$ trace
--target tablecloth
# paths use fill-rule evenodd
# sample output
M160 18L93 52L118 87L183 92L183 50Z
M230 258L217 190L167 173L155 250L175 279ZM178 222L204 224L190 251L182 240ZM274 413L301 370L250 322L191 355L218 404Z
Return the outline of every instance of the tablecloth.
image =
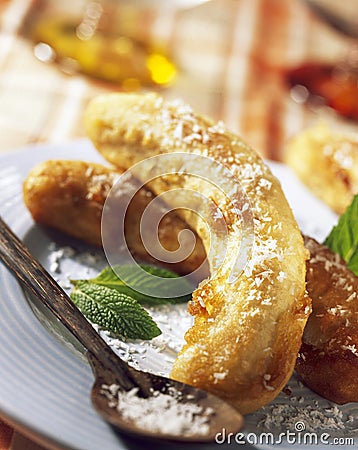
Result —
M285 77L286 70L307 61L324 62L335 61L347 51L349 40L319 20L302 0L212 0L191 9L166 8L156 11L147 36L163 38L168 43L170 55L178 69L178 74L173 84L165 88L143 86L142 90L155 89L167 98L180 98L191 104L195 110L224 122L262 155L270 159L281 160L288 139L316 119L317 114L301 102L296 102ZM34 43L23 34L23 25L39 6L39 2L34 0L0 0L0 153L12 152L29 144L45 142L52 143L67 142L85 135L82 119L84 109L91 98L101 93L122 90L121 85L100 81L77 73L67 74L56 63L44 63L34 56ZM0 450L20 448L12 429L0 421ZM22 440L21 447L32 446L31 442Z

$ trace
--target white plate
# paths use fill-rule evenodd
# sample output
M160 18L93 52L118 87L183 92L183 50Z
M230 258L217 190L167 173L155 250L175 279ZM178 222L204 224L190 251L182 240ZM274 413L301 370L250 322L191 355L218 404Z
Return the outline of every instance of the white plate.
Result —
M155 448L192 449L196 446L174 445L169 446L146 443L118 435L96 414L90 402L90 391L93 379L91 370L78 345L56 320L32 300L28 301L16 280L4 266L0 264L0 414L34 438L60 448L69 448L85 450L101 450ZM78 159L94 161L102 161L87 139L59 145L32 146L0 158L0 214L47 268L51 270L59 250L65 252L54 275L65 285L68 275L81 275L96 271L104 263L99 252L95 252L55 233L51 234L34 224L22 201L21 184L28 172L36 163L49 159ZM279 448L292 448L293 441L300 447L308 431L314 433L318 443L315 448L325 447L322 437L332 443L335 436L342 439L357 436L357 403L338 407L317 396L307 389L293 376L289 384L290 395L283 393L270 405L254 414L246 417L245 435L248 442L256 448L269 448L278 443L280 433L285 433ZM150 344L127 343L123 345L118 342L115 350L133 360L141 367L167 373L176 350L182 341L182 333L188 322L183 308L179 307L170 312L175 331L166 322L168 308L159 309L153 312L165 333ZM269 163L281 182L303 232L322 240L336 221L335 215L319 201L298 181L287 167L276 163ZM232 444L241 448L252 447L243 444L241 434ZM198 447L204 449L229 447L225 438L225 444ZM69 247L76 248L75 254L66 253ZM354 448L347 441L341 448ZM178 330L178 323L184 321L184 328Z

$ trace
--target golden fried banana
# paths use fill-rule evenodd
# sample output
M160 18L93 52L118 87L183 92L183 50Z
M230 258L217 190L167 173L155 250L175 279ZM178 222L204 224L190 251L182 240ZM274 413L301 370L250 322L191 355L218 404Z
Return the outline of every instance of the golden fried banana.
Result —
M39 164L31 170L23 184L23 194L25 203L36 222L55 228L70 235L97 246L101 246L101 216L104 202L112 186L117 175L114 171L101 165L77 161L69 161L51 160Z
M80 161L50 160L37 165L28 175L23 185L24 201L35 221L97 246L102 246L101 227L101 220L104 203L115 181L121 175L112 169L99 164ZM196 239L193 252L180 263L168 263L164 264L149 255L141 239L140 228L140 221L144 210L153 199L153 193L147 189L143 188L136 193L129 205L125 219L124 230L128 247L135 260L149 262L164 265L174 271L181 274L191 273L205 261L206 255L200 239ZM178 247L178 233L188 227L174 212L170 212L163 217L158 227L158 239L167 251L175 251ZM207 270L205 263L202 268L201 277Z
M154 155L169 154L179 158L177 151L208 158L228 168L245 189L254 218L254 237L252 255L240 277L230 283L231 267L223 267L201 284L194 292L190 310L195 316L194 326L186 332L186 343L175 360L171 376L176 379L203 388L225 399L244 413L252 412L274 399L292 374L306 321L310 311L310 301L305 294L305 262L307 255L299 229L279 183L259 156L237 136L226 129L221 123L217 124L194 113L190 107L179 102L166 102L157 95L114 94L97 97L89 104L85 117L87 132L96 147L107 160L118 167L125 168ZM191 189L207 196L220 207L224 217L230 218L233 211L211 192L204 180L184 175L156 181L150 186L159 195L170 182L170 188ZM222 251L219 232L214 228L210 230L213 240L210 254L209 237L190 214L184 216L202 239L208 255L210 266L215 268L215 261ZM244 238L240 224L232 222L229 232L227 253L230 259ZM208 177L214 178L218 175L208 169ZM163 171L170 171L170 159ZM151 173L142 173L144 180ZM225 184L225 178L217 181Z

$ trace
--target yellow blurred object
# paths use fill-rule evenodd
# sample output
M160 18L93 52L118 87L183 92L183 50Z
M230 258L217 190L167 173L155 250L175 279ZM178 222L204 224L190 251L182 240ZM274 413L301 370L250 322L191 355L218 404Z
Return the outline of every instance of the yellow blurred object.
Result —
M177 70L163 49L158 45L140 37L135 37L136 27L133 15L129 15L126 11L120 21L117 21L118 17L109 11L103 11L102 2L93 1L88 4L81 19L68 15L45 15L37 20L31 28L32 39L37 43L37 47L45 44L52 50L49 54L53 60L61 64L64 70L70 72L78 71L99 79L120 84L125 90L138 90L142 86L158 85L163 86L169 85L174 81ZM101 21L106 13L105 20ZM35 56L38 53L35 48Z
M147 61L147 66L150 72L152 80L156 83L161 85L163 84L167 84L171 82L175 76L176 70L174 64L169 61L163 54L153 53L148 56Z

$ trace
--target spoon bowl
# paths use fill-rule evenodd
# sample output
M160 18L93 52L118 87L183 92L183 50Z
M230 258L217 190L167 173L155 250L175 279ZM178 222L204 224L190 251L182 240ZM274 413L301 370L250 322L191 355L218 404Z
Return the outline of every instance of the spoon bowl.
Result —
M105 369L90 352L88 357L95 375L95 382L92 389L91 399L95 408L107 422L130 435L136 435L140 433L142 437L167 440L197 442L214 442L216 434L224 428L235 434L242 425L242 417L234 409L217 397L207 392L177 381L150 373L133 370L134 376L139 375L138 386L127 391L121 388L121 379L116 381L113 371L105 373ZM115 414L113 409L117 409Z
M147 372L140 371L132 367L113 352L63 290L45 269L30 253L26 247L0 217L0 257L3 262L17 277L24 287L39 298L79 341L87 350L87 356L95 377L91 395L92 404L103 419L123 433L153 439L161 439L171 441L198 442L214 442L217 434L224 428L230 433L236 433L242 428L243 418L239 412L223 400L207 392L171 379Z

